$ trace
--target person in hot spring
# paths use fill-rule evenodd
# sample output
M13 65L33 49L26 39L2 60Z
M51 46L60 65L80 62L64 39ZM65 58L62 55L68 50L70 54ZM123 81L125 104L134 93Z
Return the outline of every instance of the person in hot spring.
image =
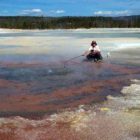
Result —
M90 49L89 47L88 51L87 51L82 55L85 56L86 56L87 60L94 60L94 62L97 62L102 60L103 59L101 53L100 49L96 42L97 41L92 41L91 44Z

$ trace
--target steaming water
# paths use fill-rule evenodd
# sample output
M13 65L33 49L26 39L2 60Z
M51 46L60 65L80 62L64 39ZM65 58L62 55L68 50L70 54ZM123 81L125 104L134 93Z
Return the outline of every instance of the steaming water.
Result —
M4 140L14 140L19 139L27 140L62 139L91 140L120 140L124 139L131 140L135 140L140 138L140 114L139 101L140 87L139 83L140 73L140 29L88 29L66 30L36 30L32 31L12 30L5 30L1 29L0 32L0 117L0 138ZM104 60L102 63L92 63L83 61L84 57L79 57L79 58L69 62L64 67L65 61L73 57L81 55L89 47L92 40L96 40L101 49ZM39 120L33 120L33 118L37 118ZM109 56L107 59L107 53Z

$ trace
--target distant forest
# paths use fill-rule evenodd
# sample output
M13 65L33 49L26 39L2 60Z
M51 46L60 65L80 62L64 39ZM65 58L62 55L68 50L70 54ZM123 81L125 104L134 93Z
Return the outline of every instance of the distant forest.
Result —
M0 16L0 28L23 29L67 29L86 28L111 28L115 27L120 28L128 28L135 27L133 28L140 27L140 16L134 16L116 17L73 17L69 16L65 17L45 17L23 16L4 16Z

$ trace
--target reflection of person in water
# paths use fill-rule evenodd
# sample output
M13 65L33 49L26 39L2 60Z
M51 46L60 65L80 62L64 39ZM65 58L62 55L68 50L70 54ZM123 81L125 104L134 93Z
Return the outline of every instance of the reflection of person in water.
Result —
M84 53L84 57L86 54L86 58L89 60L94 60L96 62L100 60L102 60L101 52L99 47L96 42L97 41L92 41L91 45L88 51Z

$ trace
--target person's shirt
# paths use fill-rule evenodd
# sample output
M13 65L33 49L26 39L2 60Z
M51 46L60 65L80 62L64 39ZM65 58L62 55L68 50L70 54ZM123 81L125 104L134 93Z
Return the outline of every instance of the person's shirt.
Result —
M100 49L98 45L97 45L94 47L90 46L89 51L93 51L92 50L95 52L100 52Z

